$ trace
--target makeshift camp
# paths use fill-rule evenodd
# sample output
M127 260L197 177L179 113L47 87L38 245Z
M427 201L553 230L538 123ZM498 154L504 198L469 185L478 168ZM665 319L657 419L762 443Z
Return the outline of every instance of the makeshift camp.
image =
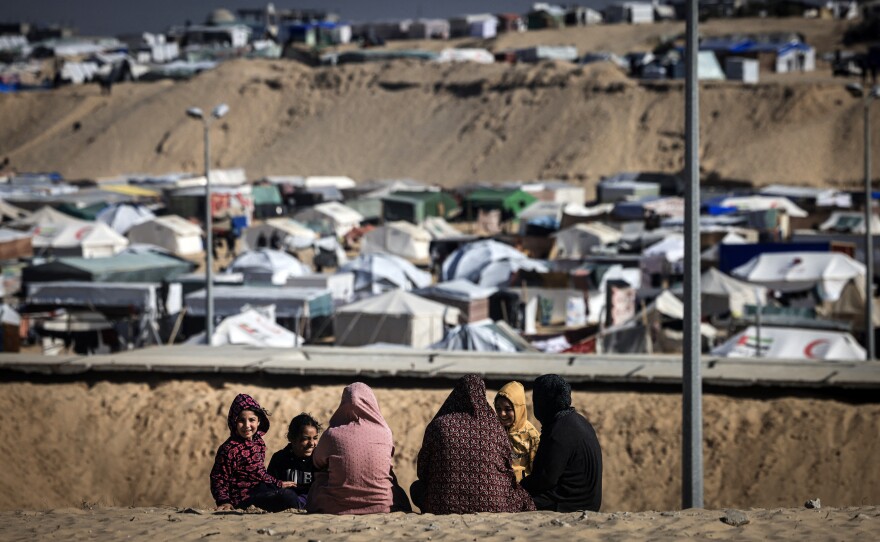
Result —
M247 345L265 348L291 348L302 346L304 340L295 333L284 328L257 309L248 309L239 314L227 317L217 326L211 339L211 346L234 345ZM206 344L206 334L202 333L191 338L188 343Z
M301 223L288 218L271 218L260 224L253 225L245 229L242 238L245 249L250 250L261 248L274 248L293 252L311 247L319 235Z
M8 222L12 222L26 218L31 214L30 212L20 208L5 201L0 198L0 222L4 223Z
M474 236L464 234L448 223L445 219L438 217L429 217L422 223L422 227L427 230L434 240L450 238L463 238L461 237L473 238Z
M827 220L820 225L818 229L822 231L847 233L864 234L866 230L864 213L860 212L842 211L834 211ZM875 214L871 214L871 223L872 235L880 234L880 218Z
M263 218L276 217L284 214L285 208L278 186L272 185L255 185L251 187L254 206L253 214L254 218Z
M254 286L229 286L221 285L213 287L214 314L217 319L237 315L248 307L256 307L274 305L278 323L308 340L330 330L329 322L333 313L333 304L330 292L324 289ZM186 294L184 304L187 310L186 329L191 336L195 332L204 330L204 323L206 302L205 289Z
M362 254L379 253L392 254L416 263L428 263L430 259L429 249L432 238L428 231L412 223L404 221L397 221L388 223L366 233L361 239L360 249Z
M335 321L336 344L342 346L361 346L378 342L407 345L417 348L427 347L443 338L445 325L454 325L458 323L459 313L458 309L428 300L399 289L376 296L364 299L338 309Z
M684 270L684 251L685 245L683 236L679 234L673 234L647 248L640 257L639 264L643 274L642 284L659 286L663 279L677 275L682 275Z
M26 227L43 229L58 228L62 226L75 225L81 226L90 224L90 222L78 219L63 213L49 206L43 206L36 211L30 214L13 221L10 225L17 228L24 228Z
M701 278L701 312L703 316L721 315L727 313L734 317L743 317L745 305L767 305L767 292L766 288L738 280L714 268L710 268Z
M580 223L560 231L554 235L555 243L551 251L551 259L580 259L590 254L593 248L614 244L621 239L622 233L614 228L598 222Z
M146 222L155 218L155 214L146 207L142 205L127 203L115 203L107 206L97 213L95 220L103 223L109 226L119 234L124 235L134 226Z
M538 261L530 259L513 247L493 240L489 239L470 243L462 246L449 255L443 263L441 276L443 281L449 281L454 279L463 278L481 286L490 286L497 287L508 283L512 273L520 269L539 270L547 271L547 266Z
M337 202L326 202L300 211L295 214L293 218L298 221L305 224L311 228L313 223L318 226L328 227L334 232L337 237L341 238L351 229L360 225L364 218L361 214L346 206Z
M86 282L105 282L109 283L126 282L143 283L150 282L160 283L164 280L171 280L193 269L193 264L179 259L158 254L119 254L114 256L102 258L89 258L63 257L46 263L27 266L22 271L22 281L26 283L68 280Z
M112 256L128 245L129 241L105 224L99 222L42 227L38 226L32 230L34 234L32 243L37 252L43 254L47 253L57 256L81 256L85 258L96 258Z
M179 256L189 256L196 255L204 251L202 238L203 232L202 228L195 224L175 215L169 215L155 218L146 222L134 226L126 232L128 239L133 243L147 243L159 246Z
M794 217L804 217L808 216L806 211L794 204L789 198L758 195L748 196L726 197L714 203L722 208L734 208L740 211L759 211L773 209L781 210L789 216Z
M759 328L751 326L711 351L712 356L739 358L779 358L797 360L820 360L861 361L865 360L865 351L850 333L809 329L763 326Z
M519 217L521 212L538 199L534 196L520 189L505 189L481 188L473 191L466 196L464 202L466 217L470 220L476 219L480 211L488 212L494 210L499 210L504 221Z
M842 253L830 252L796 252L763 253L753 258L747 263L732 270L733 276L754 284L759 284L782 293L800 292L816 288L820 299L830 301L838 299L843 289L850 280L857 277L864 277L866 270L863 264Z
M461 312L463 322L473 322L489 318L489 299L498 289L493 287L481 287L463 278L441 283L414 291L418 295L427 299L458 308Z
M350 272L355 274L355 292L360 293L381 293L388 290L400 288L406 290L425 287L431 284L432 280L431 275L417 268L413 264L402 258L389 254L376 253L372 254L362 254L339 268L339 272Z
M490 320L483 320L478 322L460 325L448 330L443 339L430 346L431 350L458 351L501 352L515 353L527 350L528 345L514 332L515 338L510 335Z
M32 234L4 228L0 230L0 261L13 260L20 258L25 258L33 256Z
M640 181L615 177L615 178L603 180L597 186L597 198L600 203L614 203L627 200L634 200L646 197L655 197L659 196L661 192L661 188L659 184L654 182Z
M269 283L277 285L286 284L288 278L311 274L312 270L296 258L285 252L266 248L262 248L252 251L247 251L236 257L225 271L229 273L242 273L246 283Z
M458 212L458 203L449 193L441 191L422 190L420 191L397 191L381 197L383 211L382 216L385 222L400 221L405 221L415 224L422 224L428 217L450 218Z

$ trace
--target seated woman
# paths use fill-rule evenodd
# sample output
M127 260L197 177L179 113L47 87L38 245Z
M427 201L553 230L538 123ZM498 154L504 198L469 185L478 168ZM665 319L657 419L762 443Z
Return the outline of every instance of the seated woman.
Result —
M528 494L516 481L511 462L512 449L506 431L487 402L485 384L478 375L467 375L459 380L450 395L426 429L422 447L418 455L417 472L419 478L410 489L413 501L424 513L445 514L457 514L487 512L514 512L535 510L534 503Z
M358 382L345 387L341 402L313 453L314 478L308 496L306 508L309 513L341 514L360 514L387 513L393 511L409 511L410 507L404 492L398 485L392 469L393 445L392 432L381 414L377 400L368 385Z

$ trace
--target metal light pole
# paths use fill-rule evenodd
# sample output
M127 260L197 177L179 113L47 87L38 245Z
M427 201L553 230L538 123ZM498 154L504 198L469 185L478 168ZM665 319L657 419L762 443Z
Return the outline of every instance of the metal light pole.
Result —
M865 207L864 213L865 227L865 246L864 250L866 270L865 285L866 289L865 322L866 344L866 359L870 361L876 358L873 321L873 281L874 269L872 219L871 153L870 107L874 98L880 97L880 85L866 90L861 84L853 83L846 87L851 94L857 97L863 98L864 128L863 140L864 144L864 185Z
M685 254L683 371L682 454L682 508L703 508L702 400L701 359L700 244L699 219L700 196L699 147L699 116L698 45L698 0L688 0L686 21L685 126Z
M204 170L206 181L205 197L206 261L206 304L205 329L207 343L210 347L214 329L213 268L213 240L212 225L213 221L211 201L212 197L210 169L210 143L209 130L212 119L220 119L228 113L229 109L226 104L220 104L214 108L211 115L207 116L197 107L189 108L185 113L190 117L202 121L204 130Z

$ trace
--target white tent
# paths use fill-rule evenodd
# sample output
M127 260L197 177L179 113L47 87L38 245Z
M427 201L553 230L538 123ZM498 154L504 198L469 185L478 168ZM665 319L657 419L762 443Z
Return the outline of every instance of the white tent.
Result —
M98 222L83 222L79 224L52 226L45 228L38 226L33 230L35 234L33 240L33 248L48 250L56 255L79 256L86 258L94 258L111 256L119 252L128 245L129 241L105 224Z
M515 248L493 240L489 239L469 243L459 248L446 258L442 267L442 281L449 281L454 279L463 278L482 286L501 286L508 282L512 273L520 269L537 270L547 272L547 267L542 262L530 259Z
M679 234L672 234L664 239L652 245L645 250L640 258L640 267L643 273L643 280L644 284L650 284L650 275L673 275L683 273L683 265L685 244L683 236Z
M765 306L767 301L767 292L766 288L738 280L714 268L710 268L701 278L702 314L707 315L724 313L729 311L734 317L741 317L744 312L744 306L748 304Z
M285 252L266 248L253 251L247 251L236 257L226 270L227 273L242 273L246 282L268 282L278 285L286 284L289 277L298 277L312 274L312 270L298 259Z
M442 217L426 217L422 224L422 227L429 232L433 239L437 239L463 237L469 236L456 229L451 225Z
M159 246L174 254L181 256L200 254L204 249L202 241L202 228L176 215L169 215L155 218L146 222L134 226L126 232L128 239L133 243L144 243Z
M287 218L271 218L260 224L256 224L245 229L242 237L245 248L249 250L254 250L261 247L261 242L266 247L272 246L272 239L279 239L281 245L284 249L293 251L311 247L320 235L297 221Z
M25 218L31 215L30 212L8 203L0 198L0 221L4 221L8 220L13 221Z
M400 289L409 290L426 287L431 284L432 278L430 274L417 268L407 260L390 254L375 253L373 254L362 254L338 268L340 272L352 272L355 276L355 291L360 292L380 293L391 289Z
M758 195L750 196L738 196L725 198L717 204L722 207L729 207L744 211L754 211L776 209L784 211L788 216L795 217L807 217L808 213L794 203L789 198Z
M359 226L364 219L362 215L353 209L338 202L333 201L319 204L296 213L293 218L298 221L307 224L311 222L317 222L329 225L338 237L342 237L352 229Z
M719 259L720 249L720 245L745 244L749 243L748 239L734 231L730 231L721 239L720 243L715 244L701 253L701 262L712 263L718 264Z
M337 309L335 326L336 344L343 346L360 346L380 342L409 345L418 348L427 347L443 338L446 323L452 325L458 322L459 309L428 300L402 290L392 290L384 294L364 299Z
M842 253L830 252L784 252L760 254L746 263L732 270L732 276L782 292L800 292L817 287L821 300L832 301L838 299L843 289L851 279L865 275L866 270L863 264Z
M143 205L132 204L128 203L116 203L108 206L101 210L95 217L96 221L105 223L117 232L123 235L134 226L148 221L155 218L155 214Z
M551 253L555 259L579 259L590 254L593 247L604 246L618 242L622 238L622 233L614 228L598 222L576 224L558 232L554 235L555 243Z
M865 359L865 351L849 333L808 329L761 326L760 332L752 325L711 351L712 355L739 358L785 358L790 359L860 361ZM760 334L760 345L757 339Z
M11 224L13 227L26 226L36 227L42 230L56 229L62 226L73 225L85 225L90 224L90 222L78 219L57 210L48 206L44 206L36 211L15 221Z
M396 221L388 223L365 234L361 240L361 253L365 254L376 253L386 253L395 255L408 260L419 262L426 262L431 258L429 249L432 238L431 234L423 228L406 221Z
M247 309L240 314L227 317L216 328L211 340L211 346L232 345L246 345L275 348L293 348L303 345L303 339L293 332L281 326L258 310L254 309ZM186 342L205 344L205 333L203 332Z
M824 231L844 232L858 234L864 234L866 230L865 226L864 213L860 212L846 211L834 211L828 219L819 226L819 230ZM880 218L875 214L871 214L871 227L873 235L880 234Z

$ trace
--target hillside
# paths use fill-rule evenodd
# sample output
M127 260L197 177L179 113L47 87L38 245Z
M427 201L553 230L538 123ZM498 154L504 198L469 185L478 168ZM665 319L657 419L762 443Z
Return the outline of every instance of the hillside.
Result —
M55 91L0 95L0 161L7 157L11 168L22 171L57 170L69 178L90 178L140 172L201 171L203 158L201 125L185 117L186 108L228 102L231 113L212 129L212 162L219 167L246 167L250 179L269 174L345 174L357 179L410 177L451 186L470 182L554 178L592 182L620 170L677 171L683 163L683 86L681 82L639 84L608 64L579 67L564 63L533 65L446 65L408 61L312 69L290 61L254 61L238 60L188 81L115 85L112 96L101 96L97 86L67 87ZM773 76L772 81L751 87L725 82L702 85L702 167L705 178L751 179L758 184L856 185L862 177L862 109L837 80L791 76ZM599 28L557 30L560 39L574 31L589 34ZM874 152L880 151L880 123L874 123ZM553 31L519 34L522 40Z

